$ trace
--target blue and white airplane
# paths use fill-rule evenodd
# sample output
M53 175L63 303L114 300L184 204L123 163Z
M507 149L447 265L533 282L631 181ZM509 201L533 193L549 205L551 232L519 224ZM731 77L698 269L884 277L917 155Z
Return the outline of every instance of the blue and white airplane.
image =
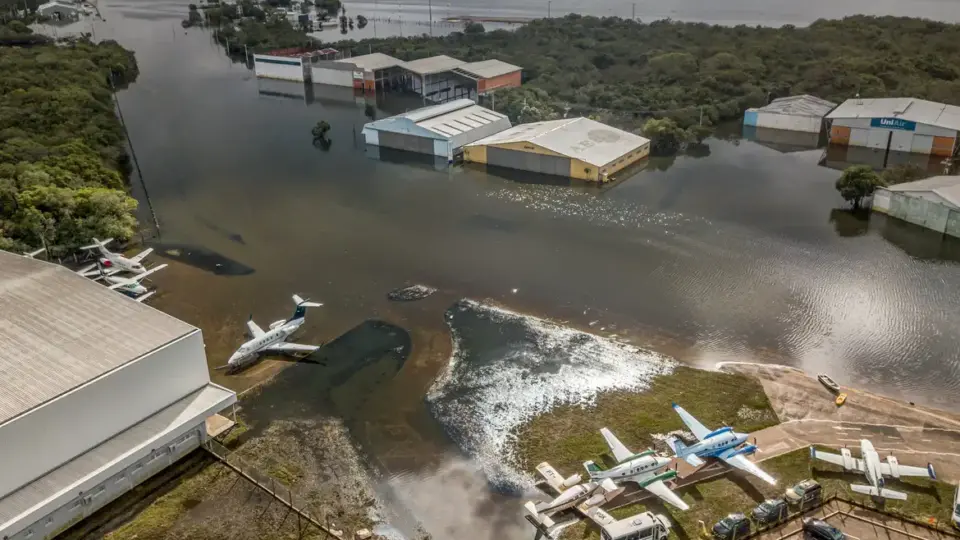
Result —
M776 481L746 457L756 452L758 448L752 444L747 444L749 435L735 432L730 426L711 431L676 403L672 405L674 409L699 442L691 446L686 446L678 437L669 437L666 441L677 457L686 461L693 466L700 466L704 464L703 458L715 458L723 461L729 465L754 475L775 486Z
M238 350L228 359L228 363L215 369L225 369L229 372L237 370L259 358L263 354L285 354L290 355L311 353L317 350L318 346L285 342L305 323L306 308L315 307L321 307L323 304L305 300L297 295L292 295L293 300L296 305L295 311L290 319L274 321L266 332L262 329L251 319L246 322L251 339L240 346Z

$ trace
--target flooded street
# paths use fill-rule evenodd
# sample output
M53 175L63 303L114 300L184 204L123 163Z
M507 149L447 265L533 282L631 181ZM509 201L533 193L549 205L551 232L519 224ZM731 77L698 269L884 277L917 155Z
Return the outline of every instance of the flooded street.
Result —
M262 327L291 314L293 292L326 305L309 311L300 343L327 342L345 358L365 358L361 366L332 361L296 365L270 359L232 377L213 371L214 380L241 391L278 372L279 378L248 406L252 416L335 414L341 416L378 478L381 497L397 502L400 528L411 529L417 521L438 538L461 530L489 530L491 539L528 537L516 499L490 492L476 461L466 459L431 413L425 397L454 354L447 312L460 299L489 300L516 312L528 313L699 366L727 360L788 363L811 372L829 372L838 382L955 411L960 407L960 243L874 214L867 224L835 209L842 203L833 186L839 171L817 166L822 150L785 154L751 142L709 140L709 156L653 160L635 176L606 188L520 182L471 167L442 168L400 156L371 157L357 141L365 118L363 102L345 90L258 81L245 66L230 61L203 30L180 28L187 4L127 0L100 6L106 21L95 25L97 39L112 38L136 52L142 75L118 96L160 227L157 250L171 266L154 280L160 291L152 305L202 328L211 368L221 365L242 340L245 321L251 314ZM751 20L765 12L773 22L895 7L824 4L821 13L811 6L754 10L750 1L707 6L704 21ZM461 361L495 362L514 354L546 354L546 344L518 350L509 330L485 331L473 336ZM386 295L395 288L419 283L439 289L433 296L415 302L391 302ZM327 152L311 145L310 130L319 119L330 122L332 145ZM918 16L944 3L920 0L894 6ZM452 11L497 14L498 6L453 5ZM377 117L405 110L402 102L379 103ZM679 0L663 17L702 8ZM153 219L144 203L139 217L148 233ZM960 8L952 7L939 18L959 19ZM629 16L630 3L609 7Z

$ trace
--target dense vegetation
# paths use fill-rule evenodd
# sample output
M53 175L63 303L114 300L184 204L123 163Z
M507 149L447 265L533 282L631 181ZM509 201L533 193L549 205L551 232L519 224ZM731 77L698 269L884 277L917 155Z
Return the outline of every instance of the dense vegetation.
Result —
M456 33L444 37L392 38L336 43L335 48L353 48L356 53L374 50L409 60L443 53L468 61L496 58L524 67L525 88L497 95L497 108L526 121L565 114L615 114L623 123L649 116L669 116L685 129L700 123L701 109L705 126L740 117L745 108L764 104L779 96L807 93L838 102L860 93L864 97L909 96L960 104L960 25L908 18L855 16L840 20L820 20L805 28L730 27L669 21L646 24L618 18L570 17L536 20L512 32Z
M131 81L139 74L133 55L114 42L92 43L84 39L51 43L49 39L34 36L17 20L0 27L0 35L9 38L4 43L32 44L27 47L0 46L0 154L0 249L21 250L46 245L56 254L68 252L79 245L89 243L91 236L127 239L135 232L136 222L133 215L137 202L126 194L127 157L124 146L124 131L114 113L110 78L118 84Z

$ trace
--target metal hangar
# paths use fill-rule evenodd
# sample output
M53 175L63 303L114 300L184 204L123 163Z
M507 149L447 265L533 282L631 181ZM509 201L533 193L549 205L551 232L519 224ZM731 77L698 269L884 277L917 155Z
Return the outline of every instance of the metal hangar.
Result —
M775 99L769 104L763 107L747 109L744 115L744 126L748 126L814 133L820 133L822 129L823 119L827 114L837 106L835 103L809 95L798 95Z
M217 414L237 402L235 393L211 383L200 330L85 278L61 266L0 251L0 415L0 538L7 540L50 539L180 458L214 435L206 425L229 426L233 423Z
M568 177L591 181L605 181L617 172L648 156L650 140L587 118L572 118L519 125L468 145L464 149L464 159L471 162Z
M867 99L854 98L844 102L826 117L830 125L829 138L831 144L854 146L948 157L955 155L958 148L958 132L960 128L960 107L913 98L889 98Z
M511 124L507 116L477 105L469 99L460 99L443 104L435 105L387 118L371 122L365 125L362 132L367 144L425 154L431 154L452 160L455 153L464 145L509 128Z

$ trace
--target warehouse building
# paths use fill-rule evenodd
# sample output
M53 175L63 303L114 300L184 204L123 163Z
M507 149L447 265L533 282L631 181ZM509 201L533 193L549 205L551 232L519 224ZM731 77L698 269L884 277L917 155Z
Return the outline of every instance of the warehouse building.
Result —
M419 153L439 156L451 161L456 153L465 145L509 128L511 124L506 116L477 105L469 99L462 99L443 104L431 106L369 123L364 126L362 132L367 144Z
M519 125L468 145L464 149L464 161L575 178L590 181L605 181L619 171L648 156L650 140L606 125L587 118L573 118Z
M378 87L383 87L401 79L402 73L400 67L404 61L382 53L372 53L370 54L330 61L323 61L315 62L312 66L312 79L313 83L356 88L371 91Z
M831 144L857 146L877 149L948 157L957 154L957 135L960 128L960 107L911 98L895 98L863 99L857 98L845 101L827 116L830 127L829 137Z
M67 22L77 20L80 15L80 11L78 7L63 2L52 1L37 6L37 14L41 17L49 18L51 22Z
M747 109L744 115L744 126L814 133L821 133L823 126L823 120L826 115L837 106L835 103L805 94L774 99L771 103L763 107Z
M333 57L339 54L337 50L328 48L319 50L313 50L302 48L290 48L271 51L266 54L253 54L255 73L257 77L275 79L297 81L312 81L313 70L311 65Z
M462 81L455 86L452 98L466 97L475 100L480 96L490 95L494 91L501 88L521 87L522 68L496 59L463 64L451 70L452 74Z
M960 176L937 176L929 178L877 189L873 197L872 210L955 237L960 237Z
M405 62L402 67L405 73L405 86L423 97L424 101L439 103L453 99L454 92L458 84L458 80L450 71L466 62L444 55L431 57Z
M236 402L236 394L210 382L202 337L198 329L78 275L64 267L0 251L0 374L0 534L5 540L50 539L201 445L233 423L219 414Z

